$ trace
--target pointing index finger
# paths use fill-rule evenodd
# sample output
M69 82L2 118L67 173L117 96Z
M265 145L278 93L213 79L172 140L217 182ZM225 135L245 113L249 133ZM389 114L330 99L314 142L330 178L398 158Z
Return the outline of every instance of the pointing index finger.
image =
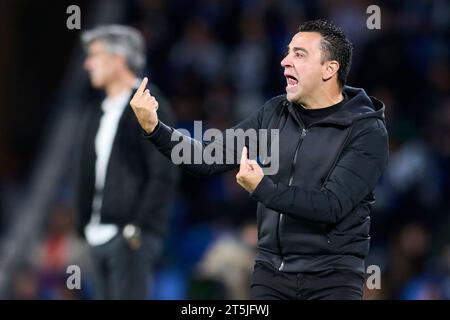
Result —
M245 145L242 150L241 159L240 165L243 166L246 164L247 158L247 149Z
M140 95L142 95L145 89L148 82L148 78L146 77L145 76L137 90L137 93Z

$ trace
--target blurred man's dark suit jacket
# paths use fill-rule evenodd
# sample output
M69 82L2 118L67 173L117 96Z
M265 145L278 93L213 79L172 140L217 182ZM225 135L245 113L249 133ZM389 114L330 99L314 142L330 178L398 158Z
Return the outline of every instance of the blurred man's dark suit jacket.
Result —
M164 236L167 231L177 178L177 168L156 149L154 145L146 140L131 107L127 105L121 117L113 144L107 169L103 193L103 202L101 212L101 222L106 224L111 223L118 225L121 230L126 224L135 224L144 232L148 232L158 236ZM95 191L95 138L102 112L101 100L87 107L83 108L85 113L81 118L78 135L79 146L76 152L76 162L75 203L78 221L77 226L79 234L84 237L84 227L90 222L92 207L92 203ZM169 105L156 87L150 85L150 90L159 102L158 116L165 122L173 122L173 116Z

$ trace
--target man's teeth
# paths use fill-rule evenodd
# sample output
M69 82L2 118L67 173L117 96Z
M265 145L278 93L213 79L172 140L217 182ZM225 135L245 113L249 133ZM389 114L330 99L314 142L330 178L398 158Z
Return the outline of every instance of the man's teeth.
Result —
M287 78L286 76L288 86L296 86L298 83L298 81L292 77L288 76Z

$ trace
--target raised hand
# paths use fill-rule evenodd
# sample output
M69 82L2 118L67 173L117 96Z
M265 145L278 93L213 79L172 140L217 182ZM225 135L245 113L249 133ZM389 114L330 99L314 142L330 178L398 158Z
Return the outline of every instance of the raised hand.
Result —
M250 193L254 191L263 178L264 174L262 169L255 160L249 160L247 154L247 149L244 145L242 152L239 172L236 177L238 184L242 186L246 190Z
M146 87L149 79L145 76L136 92L130 102L130 104L142 129L148 134L149 134L154 130L158 123L157 108L158 110L158 102L155 98Z

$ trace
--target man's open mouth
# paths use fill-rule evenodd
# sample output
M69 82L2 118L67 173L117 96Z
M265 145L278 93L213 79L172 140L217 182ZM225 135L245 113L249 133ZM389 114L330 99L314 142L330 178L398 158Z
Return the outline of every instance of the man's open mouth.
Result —
M298 85L298 79L291 75L285 75L287 83L287 87L294 87Z

